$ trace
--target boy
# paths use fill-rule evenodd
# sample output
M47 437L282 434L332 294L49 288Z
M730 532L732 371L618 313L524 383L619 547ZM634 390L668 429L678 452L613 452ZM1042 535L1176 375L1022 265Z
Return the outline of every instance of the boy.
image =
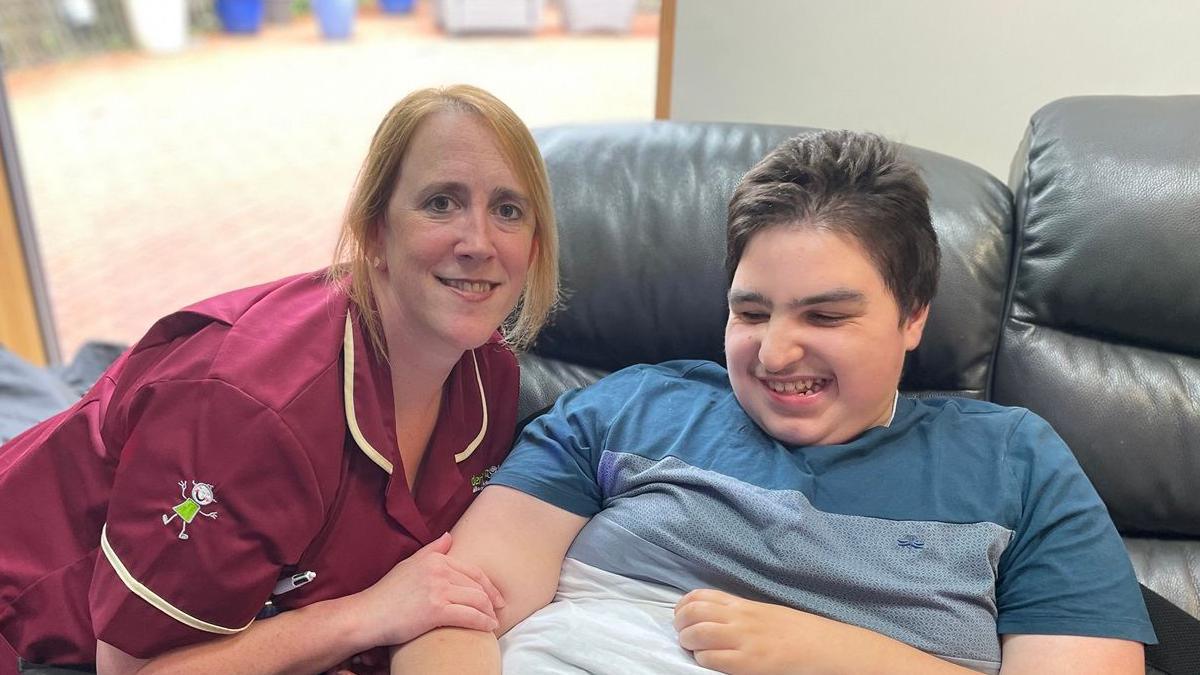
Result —
M499 642L509 672L676 673L881 672L1142 673L1142 643L1155 641L1127 556L1102 503L1061 439L1030 411L963 399L909 400L896 393L905 355L919 344L937 282L939 255L925 188L915 169L879 136L827 131L787 141L747 174L730 202L728 235L729 313L725 338L727 368L698 360L629 368L560 399L552 411L529 425L511 456L456 527L453 555L482 566L507 599L497 635L529 615ZM501 652L490 634L450 629L434 631L396 651L392 665L397 672L497 671Z

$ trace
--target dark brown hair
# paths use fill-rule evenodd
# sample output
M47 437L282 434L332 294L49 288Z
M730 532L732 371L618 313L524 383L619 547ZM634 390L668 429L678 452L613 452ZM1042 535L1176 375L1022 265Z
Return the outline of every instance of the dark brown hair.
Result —
M927 188L914 164L900 156L896 145L877 135L842 130L817 132L790 138L770 153L744 176L729 202L726 267L731 281L745 249L755 234L774 226L814 227L854 237L865 250L898 304L903 322L932 301L939 275L940 250L929 212Z

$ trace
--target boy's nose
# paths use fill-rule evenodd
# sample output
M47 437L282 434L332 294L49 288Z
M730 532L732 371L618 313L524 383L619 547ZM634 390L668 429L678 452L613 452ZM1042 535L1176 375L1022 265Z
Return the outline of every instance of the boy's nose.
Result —
M769 373L783 373L803 358L805 351L798 340L786 330L768 325L759 347L758 360L762 367Z

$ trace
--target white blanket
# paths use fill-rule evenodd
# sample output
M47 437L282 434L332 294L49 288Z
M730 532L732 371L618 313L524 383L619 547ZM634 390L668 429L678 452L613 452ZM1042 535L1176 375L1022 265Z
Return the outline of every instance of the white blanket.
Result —
M674 605L684 594L676 589L616 575L568 558L563 564L558 591L553 602L518 624L500 640L504 673L511 675L565 675L569 674L624 675L643 673L658 675L686 675L717 672L698 665L689 652L680 647L672 624Z

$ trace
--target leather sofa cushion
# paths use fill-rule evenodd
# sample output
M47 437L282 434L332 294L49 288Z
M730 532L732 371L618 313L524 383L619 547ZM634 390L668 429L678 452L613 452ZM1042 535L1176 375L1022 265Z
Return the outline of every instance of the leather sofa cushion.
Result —
M1011 313L998 354L993 398L999 403L1027 406L1047 419L1068 442L1123 532L1200 536L1200 500L1195 498L1200 472L1200 296L1200 97L1083 97L1056 101L1035 114L1011 177L1016 191L1017 256Z

